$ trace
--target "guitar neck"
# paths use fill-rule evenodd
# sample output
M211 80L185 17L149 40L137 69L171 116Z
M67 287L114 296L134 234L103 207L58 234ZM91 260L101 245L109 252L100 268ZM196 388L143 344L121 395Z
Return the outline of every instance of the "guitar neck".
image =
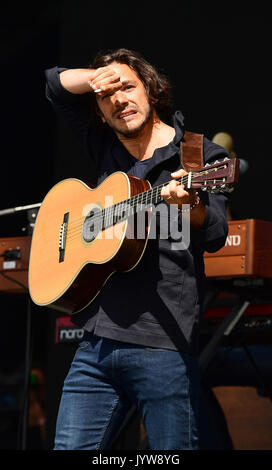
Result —
M169 184L169 182L167 182L145 191L137 194L128 199L115 204L102 210L103 224L103 228L106 228L124 220L133 215L141 211L148 209L149 207L158 205L163 199L161 195L161 189ZM176 180L185 186L186 189L190 185L191 177L191 173L190 173Z
M225 191L232 191L233 185L237 182L238 174L239 160L235 158L226 158L222 161L217 161L211 164L206 164L203 169L189 173L176 180L180 183L187 189L192 188L213 191L219 189ZM161 189L169 184L169 181L167 182L137 194L127 199L102 210L103 227L106 228L126 219L130 216L146 209L152 206L155 206L163 200L161 193Z

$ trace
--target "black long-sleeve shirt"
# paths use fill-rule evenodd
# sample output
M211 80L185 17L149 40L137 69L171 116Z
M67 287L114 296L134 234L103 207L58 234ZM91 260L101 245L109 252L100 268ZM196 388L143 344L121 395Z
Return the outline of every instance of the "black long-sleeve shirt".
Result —
M82 311L71 317L75 323L96 335L151 347L159 347L196 353L198 344L199 323L205 284L205 278L203 256L204 251L214 252L225 244L228 228L225 212L228 195L220 193L211 195L200 191L200 198L206 206L206 217L204 225L201 229L191 229L190 244L187 249L173 250L173 240L170 233L167 239L158 236L149 240L142 258L134 269L126 273L116 272L108 280L93 302ZM95 165L98 177L97 184L101 183L106 177L116 171L120 171L139 176L149 181L154 186L170 181L172 172L180 168L180 142L184 133L184 118L178 110L173 117L173 125L175 129L175 137L167 146L155 150L152 158L142 165L132 156L128 152L111 129L106 125L95 124L90 122L88 96L72 94L63 88L59 79L60 68L56 67L46 71L47 83L46 93L56 112L61 116L75 136L79 147ZM205 163L229 156L224 149L204 137L203 155ZM156 216L152 223L167 224L168 220ZM86 180L90 179L90 175L86 175Z

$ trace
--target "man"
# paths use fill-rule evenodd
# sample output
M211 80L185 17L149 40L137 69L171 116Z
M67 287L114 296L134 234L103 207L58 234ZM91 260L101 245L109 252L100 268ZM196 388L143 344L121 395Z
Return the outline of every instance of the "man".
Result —
M72 320L85 329L84 340L80 343L64 385L56 428L55 449L108 449L131 406L136 406L140 411L147 434L150 449L198 449L197 422L197 410L199 387L199 375L197 359L197 342L205 279L203 257L204 250L215 251L224 245L227 234L227 224L225 216L226 194L211 195L186 188L176 180L186 172L181 168L179 147L185 131L182 115L178 110L170 122L170 83L136 52L122 49L95 58L93 65L85 69L61 69L56 67L47 71L47 97L75 135L79 146L96 165L98 185L114 171L121 171L146 179L154 186L168 182L161 191L168 214L171 204L178 206L177 216L181 222L185 203L190 207L190 244L188 249L173 250L171 235L160 237L160 229L164 228L169 218L152 217L159 228L156 236L148 241L143 257L134 269L126 273L117 272L112 275L94 301L81 312L73 315ZM226 157L225 150L204 138L204 162Z

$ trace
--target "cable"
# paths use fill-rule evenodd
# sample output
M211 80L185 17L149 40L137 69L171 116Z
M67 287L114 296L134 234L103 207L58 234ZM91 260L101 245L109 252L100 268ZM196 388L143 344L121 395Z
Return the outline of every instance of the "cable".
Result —
M28 291L28 287L26 286L22 283L5 274L1 271L0 270L0 274L5 278L15 283L16 284L17 284L25 290Z

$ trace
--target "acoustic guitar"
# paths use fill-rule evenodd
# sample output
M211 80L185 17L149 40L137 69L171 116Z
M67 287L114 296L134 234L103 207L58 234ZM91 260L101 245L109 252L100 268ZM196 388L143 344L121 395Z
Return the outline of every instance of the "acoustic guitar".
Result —
M148 239L150 224L150 211L162 201L161 190L167 183L152 188L148 181L118 171L109 176L97 188L92 188L78 179L69 178L57 183L48 193L42 203L37 216L32 238L29 267L29 292L34 303L41 306L47 306L72 314L76 313L92 302L111 275L117 271L127 272L135 267L143 255ZM211 191L231 191L237 182L238 177L239 159L232 158L216 162L192 173L188 173L178 180L187 188L193 188ZM140 220L145 228L141 230L141 236L137 236L137 226Z

